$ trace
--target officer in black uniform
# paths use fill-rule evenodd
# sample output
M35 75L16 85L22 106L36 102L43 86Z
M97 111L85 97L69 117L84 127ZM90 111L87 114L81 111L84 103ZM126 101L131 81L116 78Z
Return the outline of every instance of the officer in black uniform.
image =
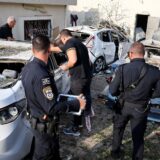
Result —
M88 51L85 45L77 39L72 37L72 35L70 31L66 29L63 29L60 33L60 38L64 45L62 49L62 46L61 48L53 46L51 49L53 51L58 52L62 52L62 51L67 54L68 60L68 62L59 67L64 71L69 69L69 70L71 77L71 93L75 95L82 93L85 95L87 101L86 108L84 112L85 116L89 115L91 111L91 101L90 86L91 82L92 74L91 64L89 58ZM69 135L78 136L80 135L79 128L82 124L82 116L74 116L72 122L72 126L69 127L64 129L64 133Z
M148 105L149 100L152 96L156 97L160 96L159 91L160 87L159 83L160 77L160 72L157 68L152 66L145 63L144 56L145 53L143 44L139 43L140 42L136 42L132 44L128 55L131 61L130 63L120 66L117 71L115 77L111 83L109 87L110 93L115 96L119 96L120 94L121 100L120 98L121 106L121 111L117 107L117 112L116 112L113 120L114 124L113 131L113 142L112 147L111 156L116 159L121 157L122 155L121 145L124 131L127 124L130 119L132 135L133 145L133 149L132 160L143 160L144 142L144 133L146 129L147 121L147 117L149 109L147 103ZM142 73L143 75L137 85L132 88L126 89L137 80L138 80ZM154 95L153 93L153 89L155 89ZM146 71L144 72L144 66ZM141 72L143 68L143 73ZM123 104L121 103L123 99Z
M0 38L8 40L14 40L12 32L12 28L15 26L16 22L15 18L12 16L10 16L9 18L8 16L7 23L1 26L0 29Z
M86 103L84 97L79 96L76 100L69 101L65 102L56 102L58 93L56 85L53 76L48 70L47 64L48 62L50 43L49 39L45 36L39 35L33 39L32 44L33 48L32 48L34 55L34 59L25 66L22 72L22 82L26 93L27 103L31 117L31 125L33 129L33 133L35 138L34 151L33 156L33 160L60 160L59 149L59 140L57 132L57 125L58 121L56 118L60 112L75 111L79 111L79 108L84 109Z

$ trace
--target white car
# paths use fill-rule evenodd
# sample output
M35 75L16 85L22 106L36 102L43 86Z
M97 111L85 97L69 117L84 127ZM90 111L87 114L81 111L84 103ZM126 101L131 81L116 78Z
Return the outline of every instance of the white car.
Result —
M31 48L31 44L29 43L14 42L4 41L0 40L0 160L22 160L27 156L30 151L32 143L33 137L32 133L30 129L30 125L27 119L26 112L26 102L24 90L19 75L22 69L27 62L33 59ZM57 86L58 86L59 92L66 93L68 92L70 87L68 74L63 72L59 69L57 62L60 60L53 54L51 54L48 65L50 70L54 75Z
M131 43L131 41L124 35L120 32L117 31L113 29L109 29L105 28L99 29L93 27L87 26L75 26L73 27L69 27L66 29L70 30L73 36L81 40L86 46L88 48L90 60L92 62L93 66L94 72L97 73L102 70L105 69L108 64L110 64L119 59L124 59L127 55L127 53L130 47Z
M140 42L143 43L145 47L145 56L146 62L159 68L160 70L160 29L156 30L153 34L152 39L147 39ZM156 122L160 122L160 98L154 98L156 99L151 99L151 109L149 114L148 119Z

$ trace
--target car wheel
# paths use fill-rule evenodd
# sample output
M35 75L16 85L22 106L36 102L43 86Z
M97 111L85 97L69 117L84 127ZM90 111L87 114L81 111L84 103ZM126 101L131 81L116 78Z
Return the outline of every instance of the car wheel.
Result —
M99 59L98 57L94 63L94 73L97 73L104 69L106 65L105 61L103 57L99 57Z

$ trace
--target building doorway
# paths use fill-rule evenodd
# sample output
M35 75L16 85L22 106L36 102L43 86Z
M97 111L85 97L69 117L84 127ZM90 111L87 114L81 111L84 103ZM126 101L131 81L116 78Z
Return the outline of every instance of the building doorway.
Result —
M136 41L140 41L144 39L145 39L146 31L147 31L147 27L148 19L149 15L145 15L137 14L136 17L135 25L134 40Z

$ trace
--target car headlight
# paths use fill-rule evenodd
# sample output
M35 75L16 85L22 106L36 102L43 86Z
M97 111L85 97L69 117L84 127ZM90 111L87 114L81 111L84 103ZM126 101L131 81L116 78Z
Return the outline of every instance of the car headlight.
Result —
M15 104L13 104L0 110L0 123L1 125L9 123L15 120L19 115L22 110L23 109L19 106Z

